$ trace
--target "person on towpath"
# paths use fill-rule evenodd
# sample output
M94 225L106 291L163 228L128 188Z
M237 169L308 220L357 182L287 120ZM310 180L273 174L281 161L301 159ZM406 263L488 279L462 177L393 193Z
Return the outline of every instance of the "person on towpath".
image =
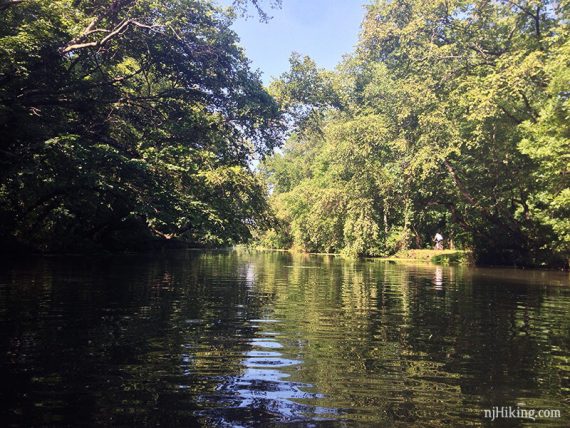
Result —
M443 237L440 233L439 230L435 235L433 240L435 243L435 249L438 250L443 250Z

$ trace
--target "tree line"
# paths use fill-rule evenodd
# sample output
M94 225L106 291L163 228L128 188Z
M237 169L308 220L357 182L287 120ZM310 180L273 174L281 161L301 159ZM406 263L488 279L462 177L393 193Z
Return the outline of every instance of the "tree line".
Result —
M437 229L457 248L472 248L480 263L531 265L565 265L570 251L570 153L568 1L510 0L457 1L453 0L376 0L367 6L357 46L333 71L320 70L310 58L292 54L290 70L265 89L230 27L237 13L256 8L261 19L269 18L258 0L236 0L233 7L222 8L207 0L0 0L0 237L2 248L52 252L141 249L176 241L197 246L226 246L255 239L264 246L363 256L390 255L401 249L427 247ZM262 159L257 172L252 167L255 159Z
M251 5L259 9L262 19L267 17L256 0L237 0L232 8L223 9L205 0L0 0L0 237L2 248L53 252L143 249L166 240L213 246L230 245L250 238L253 230L266 224L269 217L263 184L250 167L251 159L269 153L279 143L282 127L279 106L263 87L258 73L252 70L230 26L237 13Z
M502 1L407 0L399 1L377 0L367 7L357 47L332 71L320 70L310 58L292 54L290 70L270 85L270 91L286 114L287 123L294 131L283 148L265 161L261 168L271 190L271 207L277 219L272 228L258 237L262 246L320 252L340 252L355 256L384 256L405 248L422 248L431 245L431 238L439 229L456 248L471 248L480 263L528 265L567 265L570 246L570 83L569 2L528 0Z

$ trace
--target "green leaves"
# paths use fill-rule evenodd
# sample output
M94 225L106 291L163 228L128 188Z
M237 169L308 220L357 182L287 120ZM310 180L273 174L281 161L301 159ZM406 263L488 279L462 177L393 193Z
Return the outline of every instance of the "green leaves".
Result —
M177 0L162 2L154 0L38 1L23 2L0 12L0 111L1 219L8 219L0 227L0 234L41 250L136 249L155 245L155 240L176 239L200 245L225 245L249 239L253 230L267 220L266 193L247 165L254 156L264 156L280 143L281 113L249 65L230 27L230 17L206 0Z
M539 185L535 194L531 196L528 204L531 215L539 222L552 228L557 239L549 243L551 248L562 253L570 253L570 178L569 174L570 156L570 101L567 90L570 79L570 41L557 35L552 41L553 47L546 58L544 70L548 84L536 118L523 122L521 126L524 136L517 147L539 165L533 172L533 177Z
M406 1L377 1L369 6L356 52L339 65L333 76L316 69L312 60L293 57L290 71L271 86L288 106L303 106L314 127L307 133L304 121L296 122L298 131L281 153L266 162L265 171L274 190L273 203L296 247L319 252L331 248L355 256L389 253L406 246L428 247L437 228L458 246L473 247L480 262L534 265L567 263L568 252L568 166L569 162L568 33L564 19L564 7L549 1L515 2L410 0ZM321 209L328 191L341 191L344 208L338 212Z

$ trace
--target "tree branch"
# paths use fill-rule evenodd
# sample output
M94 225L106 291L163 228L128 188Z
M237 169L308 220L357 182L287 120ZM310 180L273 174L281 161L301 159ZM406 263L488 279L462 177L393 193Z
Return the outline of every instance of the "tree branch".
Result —
M521 124L523 121L515 116L506 109L506 108L499 104L497 104L497 105L504 114L511 119L517 124Z
M506 2L511 5L517 8L521 11L523 12L534 19L536 19L536 16L528 9L516 2L511 0L507 0Z
M479 204L469 192L465 188L462 181L453 167L446 158L444 164L455 184L457 188L464 197L469 203L475 207L479 207Z
M538 115L532 107L526 95L522 90L521 92L521 96L525 104L525 106L528 112L531 117L533 122L536 122L538 118Z
M517 8L525 14L533 19L533 23L535 27L535 32L537 39L541 39L540 17L541 7L539 6L536 7L536 14L531 9L527 8L516 2L511 0L507 0L507 3Z
M122 33L127 30L130 25L141 28L150 29L161 28L157 25L149 25L141 23L133 19L127 19L122 22L111 31L102 29L89 29L84 32L84 36L98 32L103 32L108 33L103 39L96 41L70 44L59 50L63 54L76 50L91 47L99 47L110 41L114 37Z
M483 216L492 223L505 228L515 236L520 235L520 228L518 223L513 218L514 224L510 224L499 221L499 216L495 213L494 215L488 208L481 205L467 190L453 167L446 158L444 163L457 188L466 201L474 208L478 209Z

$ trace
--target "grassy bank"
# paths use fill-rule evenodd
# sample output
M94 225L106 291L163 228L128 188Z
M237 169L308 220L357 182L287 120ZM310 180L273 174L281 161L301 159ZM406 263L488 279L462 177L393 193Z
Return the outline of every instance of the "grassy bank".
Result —
M409 260L430 262L438 264L473 264L473 256L471 251L457 250L443 250L421 249L412 249L410 250L403 250L388 258L391 260Z
M442 250L420 249L401 250L393 256L377 258L379 259L401 261L417 261L428 262L445 265L450 264L474 264L472 251L462 250ZM261 251L277 251L303 254L326 255L342 256L338 253L319 253L315 252L309 253L295 249L273 249L260 246L254 246L240 245L236 248L246 248Z

